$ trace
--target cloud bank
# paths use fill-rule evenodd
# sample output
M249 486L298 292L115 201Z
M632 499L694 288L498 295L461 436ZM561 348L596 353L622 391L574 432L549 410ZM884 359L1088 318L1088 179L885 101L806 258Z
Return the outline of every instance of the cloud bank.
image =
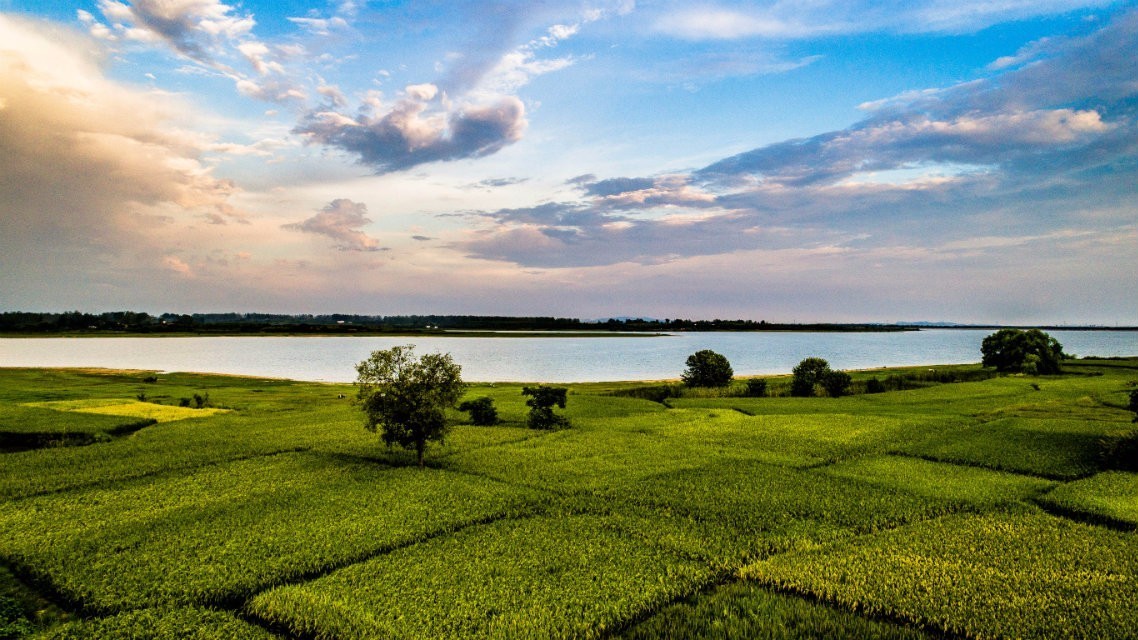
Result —
M216 177L203 155L211 145L210 140L180 128L194 119L193 112L175 97L118 83L105 77L98 55L100 43L68 29L0 14L0 193L4 194L0 219L0 272L11 275L3 296L9 299L35 298L35 282L47 281L60 300L100 294L102 285L143 288L148 272L169 269L187 276L192 266L176 257L187 227L238 227L227 222L245 222L247 216L234 202L240 191L232 181Z

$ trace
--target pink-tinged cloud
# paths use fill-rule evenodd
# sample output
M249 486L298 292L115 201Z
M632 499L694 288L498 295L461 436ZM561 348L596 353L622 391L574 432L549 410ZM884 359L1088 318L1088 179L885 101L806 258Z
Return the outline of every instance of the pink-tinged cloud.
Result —
M357 203L347 199L335 199L313 216L301 222L283 225L284 229L320 235L333 239L336 248L342 251L380 251L381 247L376 239L369 236L359 229L372 222L367 216L367 206L363 203Z
M192 267L187 263L176 256L166 256L162 261L163 266L167 269L182 276L189 277L193 277L194 273Z

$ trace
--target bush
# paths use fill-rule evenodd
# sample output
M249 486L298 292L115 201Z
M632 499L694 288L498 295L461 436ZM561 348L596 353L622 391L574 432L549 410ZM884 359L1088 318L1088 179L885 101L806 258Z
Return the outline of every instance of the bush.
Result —
M1138 389L1130 390L1129 396L1129 400L1128 409L1136 414L1132 421L1138 423Z
M489 426L499 423L499 417L496 409L493 404L493 400L489 397L482 397L474 400L465 401L457 407L459 411L469 412L473 424L481 426Z
M791 395L798 397L809 397L815 395L815 386L821 382L830 371L829 363L822 358L810 357L802 360L793 370L793 376L791 384Z
M885 385L875 377L873 377L866 381L866 394L882 393L886 391Z
M670 398L677 398L682 397L683 387L679 384L640 386L617 390L612 392L612 396L623 397L628 397L648 400L667 405L666 401Z
M686 369L682 375L682 379L685 385L693 387L724 387L730 384L734 374L731 366L726 357L711 350L700 350L688 357L686 361Z
M847 394L852 383L851 375L843 371L831 371L825 373L819 382L826 391L828 395L835 398Z
M566 404L567 388L540 385L536 387L524 387L521 394L532 397L525 404L531 408L527 420L528 426L533 429L550 430L570 427L568 419L553 412L553 405L564 408Z
M745 397L763 397L766 395L768 383L765 379L751 378L746 381Z

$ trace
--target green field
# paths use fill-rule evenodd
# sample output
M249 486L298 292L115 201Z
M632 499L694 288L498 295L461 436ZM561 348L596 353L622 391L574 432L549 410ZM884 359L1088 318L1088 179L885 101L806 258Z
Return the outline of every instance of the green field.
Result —
M383 448L351 402L352 386L209 375L95 370L0 369L0 638L940 638L1133 638L1138 627L1138 473L1107 467L1103 443L1135 433L1126 399L1138 376L1138 360L1071 360L1059 377L985 376L976 365L939 368L968 383L909 379L908 390L834 398L748 397L704 391L652 402L647 383L570 384L567 431L527 430L522 384L472 385L468 397L492 396L503 422L493 427L475 427L457 410L448 440L427 450L427 469L419 470L411 453ZM900 379L915 369L855 373L855 389L871 376ZM178 406L196 394L213 406Z

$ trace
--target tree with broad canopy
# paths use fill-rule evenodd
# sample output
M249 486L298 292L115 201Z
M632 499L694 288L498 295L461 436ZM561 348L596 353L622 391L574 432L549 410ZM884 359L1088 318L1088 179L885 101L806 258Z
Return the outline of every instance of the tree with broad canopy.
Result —
M406 345L375 351L365 360L357 364L357 401L365 415L365 426L370 432L381 431L382 440L389 446L398 445L416 452L420 468L424 467L424 456L428 441L442 441L448 430L445 410L455 405L467 388L461 379L461 367L455 363L449 354L426 354L419 358L413 357L414 346Z

